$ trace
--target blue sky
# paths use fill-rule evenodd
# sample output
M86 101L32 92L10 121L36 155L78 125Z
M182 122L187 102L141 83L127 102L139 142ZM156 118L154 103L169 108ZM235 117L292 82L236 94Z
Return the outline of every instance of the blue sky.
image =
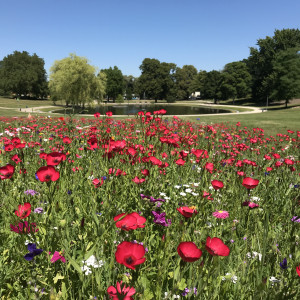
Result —
M249 47L254 47L258 39L273 35L275 29L292 28L300 28L300 0L254 0L250 1L242 0L134 0L25 0L0 0L0 60L14 51L26 51L31 54L35 53L45 61L45 68L48 73L54 61L66 57L71 53L87 57L90 63L100 69L116 66L126 75L140 76L139 67L144 58L155 58L161 61L174 63L181 67L187 64L193 65L199 70L222 70L227 63L244 59L249 56Z

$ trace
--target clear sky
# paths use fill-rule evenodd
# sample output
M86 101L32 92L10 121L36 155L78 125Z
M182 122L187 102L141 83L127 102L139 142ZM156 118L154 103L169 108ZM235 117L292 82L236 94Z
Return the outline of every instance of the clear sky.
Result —
M71 53L87 57L90 63L100 69L116 66L126 75L140 76L139 68L144 58L155 58L161 61L174 63L181 67L188 64L193 65L199 70L222 70L225 64L249 57L249 47L255 47L258 39L273 36L275 29L300 28L300 0L146 0L12 0L0 0L0 60L15 51L27 51L31 56L34 52L45 61L45 68L48 73L54 61L66 57Z

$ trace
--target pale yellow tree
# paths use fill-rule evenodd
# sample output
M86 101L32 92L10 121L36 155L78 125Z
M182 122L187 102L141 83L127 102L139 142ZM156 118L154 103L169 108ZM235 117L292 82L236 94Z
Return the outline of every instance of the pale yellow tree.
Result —
M84 107L86 105L90 104L95 100L101 101L105 92L106 82L105 76L96 76L97 69L93 66L89 64L87 58L78 56L74 54L70 54L70 56L54 62L54 63L50 70L49 85L51 96L53 100L65 100L67 105L78 106Z

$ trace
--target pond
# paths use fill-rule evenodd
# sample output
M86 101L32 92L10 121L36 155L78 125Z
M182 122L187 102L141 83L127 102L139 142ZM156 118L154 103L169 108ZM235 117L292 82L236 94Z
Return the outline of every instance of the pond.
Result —
M220 109L201 106L191 106L175 105L153 104L133 104L112 105L104 105L93 108L85 108L84 110L81 108L76 108L73 110L72 108L56 110L52 113L69 114L93 114L99 112L100 114L104 114L108 111L110 111L115 115L136 115L139 111L150 112L156 111L161 109L165 109L167 111L166 115L186 115L209 114L214 114L227 113L231 111Z

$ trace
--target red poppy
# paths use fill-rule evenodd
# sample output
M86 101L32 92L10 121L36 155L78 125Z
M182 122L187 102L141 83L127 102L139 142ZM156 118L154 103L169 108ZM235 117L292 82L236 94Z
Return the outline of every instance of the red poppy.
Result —
M66 137L63 138L63 143L66 144L70 144L72 141L72 139L66 136Z
M214 167L213 163L209 163L207 162L205 166L205 169L209 171L211 174L212 172Z
M100 117L100 113L98 112L94 114L95 119L96 118L99 118Z
M128 241L123 241L122 243L117 246L117 250L115 254L115 258L117 262L131 269L135 270L135 266L144 263L146 259L144 256L145 254L145 250L144 246L136 243L126 242Z
M48 154L47 153L46 162L47 160L47 165L50 166L55 166L60 164L60 162L66 160L66 155L62 153L57 152L53 152Z
M178 159L175 163L180 166L182 166L186 163L185 162L184 160L180 158L181 159Z
M23 204L25 205L21 205L21 203L18 207L18 210L15 211L15 215L16 215L22 219L23 219L29 216L31 212L31 204L27 202L25 203Z
M110 117L111 116L114 114L110 111L109 111L105 113L107 114L106 115Z
M296 271L299 277L300 277L300 265L296 267Z
M198 214L198 213L195 208L196 207L180 207L176 209L178 210L177 211L185 217L188 218L192 217L194 215Z
M15 167L10 164L7 165L3 167L0 167L0 176L1 180L8 179L9 179L13 176L15 169Z
M58 171L57 172L53 166L46 166L44 167L39 168L36 174L38 178L41 182L55 181L59 179L60 175Z
M224 187L224 185L222 181L214 180L212 181L211 182L211 183L214 189L217 190L218 190Z
M207 251L212 255L214 256L218 255L219 256L228 256L230 252L230 249L224 244L222 240L216 237L212 238L211 237L207 237L206 244L205 246Z
M122 286L122 280L121 282L117 282L117 288L116 288L113 286L108 287L107 291L109 295L109 297L113 299L114 300L122 299L127 300L133 300L133 298L131 296L135 294L136 290L132 287L126 287L125 283L123 287Z
M248 177L247 177L243 179L242 185L248 189L253 189L258 185L259 181L259 180Z
M6 145L5 144L4 150L8 152L13 150L14 149L14 145L10 144Z
M202 251L192 242L182 242L178 245L177 250L177 251L182 260L186 262L193 262L199 260L202 255Z
M120 228L123 230L127 231L134 230L138 228L143 228L145 227L144 223L146 222L146 219L135 212L128 214L123 213L118 215L115 218L114 216L114 221L119 221L116 223L116 227Z
M16 154L12 156L11 159L12 160L17 164L21 162L22 161L18 156L17 154Z
M137 176L133 179L131 180L137 184L143 183L145 180L144 178L139 179Z
M101 178L101 182L98 178L94 179L93 178L92 182L95 188L97 188L103 185L104 180L102 179L104 178Z

